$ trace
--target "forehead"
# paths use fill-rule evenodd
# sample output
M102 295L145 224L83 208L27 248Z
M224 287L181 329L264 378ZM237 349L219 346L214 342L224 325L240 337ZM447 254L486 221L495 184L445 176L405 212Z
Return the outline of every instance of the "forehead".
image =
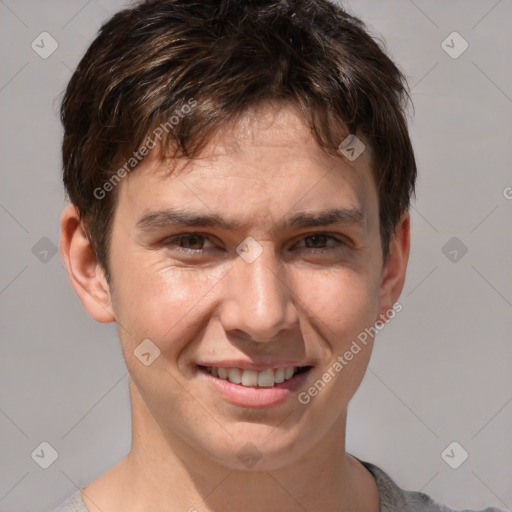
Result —
M322 209L340 207L365 211L374 209L377 198L372 176L370 152L365 150L356 160L350 162L341 156L337 157L328 154L318 145L297 108L290 105L282 106L268 105L261 108L251 110L235 122L219 129L200 153L192 159L179 159L162 162L150 154L138 167L119 184L118 201L119 208L129 207L129 214L146 215L172 204L181 208L228 213L233 219L246 211L249 217L257 215L260 220L267 216L273 223L291 209L302 211L306 208L322 207Z
M156 152L151 153L137 168L137 174L153 174L158 177L166 177L171 174L183 176L208 170L214 166L216 175L225 170L232 175L236 166L240 167L245 160L245 165L253 163L255 156L260 164L265 160L271 160L260 166L260 173L245 173L246 178L262 179L262 173L268 171L275 175L283 162L290 161L291 153L300 155L309 159L322 160L319 165L328 165L328 156L313 144L312 136L296 106L292 104L279 104L268 102L258 107L252 107L235 120L225 122L213 130L205 147L191 159L183 158L175 158L158 161ZM271 151L279 148L279 152ZM240 176L244 169L240 168Z

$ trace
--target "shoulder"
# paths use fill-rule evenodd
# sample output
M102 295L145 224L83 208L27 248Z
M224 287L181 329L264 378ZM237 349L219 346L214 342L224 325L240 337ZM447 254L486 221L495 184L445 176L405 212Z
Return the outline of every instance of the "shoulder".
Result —
M357 459L374 477L377 483L379 490L381 505L381 512L504 512L491 506L480 511L462 510L456 510L440 503L425 493L412 491L407 491L400 488L391 478L387 473L374 464Z
M89 512L82 500L81 495L81 490L78 490L63 503L52 512Z

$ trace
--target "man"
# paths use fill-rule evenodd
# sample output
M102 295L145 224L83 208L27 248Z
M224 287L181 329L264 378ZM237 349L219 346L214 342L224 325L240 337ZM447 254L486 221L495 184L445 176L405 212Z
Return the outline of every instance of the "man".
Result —
M101 511L278 512L450 510L422 493L402 491L384 471L345 452L345 433L348 404L361 382L369 361L376 328L394 316L404 281L409 252L409 203L415 187L416 167L404 113L407 96L405 78L365 30L361 22L326 0L189 2L164 0L143 2L114 16L100 31L70 81L62 105L64 183L71 202L61 217L61 252L73 286L91 317L100 322L116 322L129 379L132 414L132 446L128 455L108 472L73 495L59 510Z

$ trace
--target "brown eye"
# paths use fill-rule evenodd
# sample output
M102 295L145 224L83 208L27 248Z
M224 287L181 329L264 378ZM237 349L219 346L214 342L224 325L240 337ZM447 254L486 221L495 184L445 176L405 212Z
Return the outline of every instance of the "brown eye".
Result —
M319 248L319 246L323 246L327 243L328 236L321 234L317 234L319 235L313 235L306 237L305 236L305 240L309 240L312 244L305 244L310 248Z
M303 238L305 242L306 249L317 249L321 251L336 249L345 244L344 242L331 235L320 233L317 234L309 235Z
M201 253L209 250L209 247L205 247L205 243L211 241L206 236L193 233L191 234L182 234L173 236L167 239L163 243L164 246L172 250L180 251L188 253Z
M200 250L203 248L205 237L198 235L183 235L178 238L181 247L194 250Z

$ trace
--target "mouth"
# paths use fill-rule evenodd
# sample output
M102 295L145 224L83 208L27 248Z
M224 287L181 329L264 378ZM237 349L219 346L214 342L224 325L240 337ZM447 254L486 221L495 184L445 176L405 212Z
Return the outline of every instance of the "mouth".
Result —
M239 368L228 368L209 366L197 365L200 371L208 374L216 379L228 381L233 384L250 388L269 388L280 387L300 374L307 373L314 366L296 366L272 368L261 371Z

